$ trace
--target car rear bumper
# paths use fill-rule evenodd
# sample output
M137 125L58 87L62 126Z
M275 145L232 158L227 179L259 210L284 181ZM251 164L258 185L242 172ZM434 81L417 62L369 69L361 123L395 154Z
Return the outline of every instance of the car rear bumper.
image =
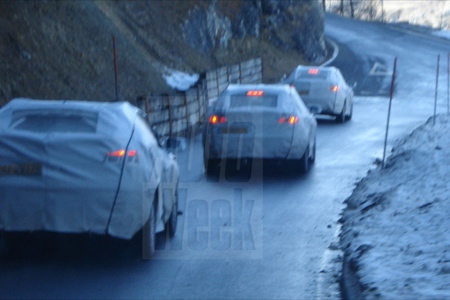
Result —
M336 114L335 109L335 101L334 97L332 98L316 98L312 99L304 98L303 99L305 103L308 108L315 107L319 108L319 114L323 114L334 115Z
M262 159L287 158L292 151L293 148L292 143L292 136L281 137L277 136L258 138L238 135L234 136L229 135L227 136L221 135L219 136L211 136L209 140L205 141L204 146L204 150L207 157L211 159L220 159L224 158L229 159L253 158Z
M28 187L24 186L5 186L1 184L0 189L0 230L7 231L20 231L24 232L37 231L43 231L63 233L92 233L102 235L107 234L117 238L130 239L143 225L147 219L150 205L146 199L153 199L153 197L144 197L144 191L138 187L120 191L115 202L116 192L115 185L101 188L93 186L89 187L71 188L67 187L57 188ZM112 217L113 206L115 212Z
M114 199L110 190L102 190L85 188L74 189L60 188L56 189L31 187L21 186L9 187L1 185L0 190L2 197L0 201L0 229L7 231L47 231L71 233L90 232L104 235Z

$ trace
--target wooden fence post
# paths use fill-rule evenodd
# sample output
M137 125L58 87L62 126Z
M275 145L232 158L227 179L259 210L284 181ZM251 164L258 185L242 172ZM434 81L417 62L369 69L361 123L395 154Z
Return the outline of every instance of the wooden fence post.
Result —
M172 110L170 98L170 95L167 95L168 108L169 118L169 138L172 138L173 134L173 126L172 122L173 122Z
M184 97L185 113L185 121L186 119L185 123L186 129L185 127L186 132L188 132L189 126L189 111L188 102L189 104L187 97L187 92L184 92Z
M217 68L215 73L216 77L216 81L217 95L217 97L220 93L219 80L218 70Z
M200 123L201 117L201 111L200 113L201 104L202 100L200 96L200 86L204 85L202 80L197 86L196 90L197 94L198 110L198 120Z
M149 97L147 96L145 96L145 111L148 116L149 113Z
M239 83L242 83L242 67L240 62L239 65Z

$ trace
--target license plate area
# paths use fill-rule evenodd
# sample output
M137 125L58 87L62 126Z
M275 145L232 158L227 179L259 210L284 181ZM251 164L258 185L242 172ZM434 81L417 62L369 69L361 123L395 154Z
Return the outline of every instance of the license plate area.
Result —
M10 176L14 175L21 176L31 176L40 175L42 172L42 164L40 163L25 163L21 164L10 164L0 165L0 176Z
M248 128L242 127L223 127L225 128L221 128L221 133L224 134L244 134L248 133Z

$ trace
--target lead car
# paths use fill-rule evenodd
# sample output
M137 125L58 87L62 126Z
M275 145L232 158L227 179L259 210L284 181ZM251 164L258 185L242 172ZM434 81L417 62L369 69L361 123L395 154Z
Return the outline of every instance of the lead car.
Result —
M299 174L307 173L311 163L315 161L316 145L316 136L317 122L314 116L306 106L294 87L284 84L258 84L256 85L229 85L219 97L210 110L207 117L208 122L204 128L203 135L204 163L207 173L212 174L216 173L221 163L226 160L245 160L262 159L272 161L280 161L287 162L289 167Z
M142 111L127 102L52 101L24 99L14 99L4 106L0 111L0 232L33 232L38 231L64 233L91 233L129 240L138 235L142 240L142 254L144 259L149 259L155 250L155 234L166 230L171 237L176 233L178 202L177 191L179 171L175 156L159 144Z

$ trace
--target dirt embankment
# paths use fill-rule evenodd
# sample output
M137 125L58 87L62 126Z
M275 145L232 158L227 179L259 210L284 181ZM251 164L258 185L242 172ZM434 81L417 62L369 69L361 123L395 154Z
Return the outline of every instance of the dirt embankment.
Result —
M218 47L210 53L205 54L194 47L189 46L183 38L182 25L194 7L198 6L206 10L206 1L185 0L180 1L38 1L2 0L0 6L0 107L14 97L26 97L38 99L71 99L109 101L115 99L112 35L116 37L119 91L119 99L134 101L139 95L168 93L172 91L166 84L161 75L165 67L172 68L190 73L201 73L213 68L234 63L262 55L264 63L264 82L276 82L285 73L289 73L300 63L307 63L303 52L284 48L273 43L274 36L261 25L259 37L248 35L244 38L230 37L226 49ZM230 6L227 0L218 1L217 11L222 13L222 18L236 14L244 4L248 6L248 1L236 1ZM291 32L279 32L279 37L291 37ZM282 5L275 1L265 0L266 5ZM322 20L318 19L314 21L323 27ZM310 24L302 21L297 19L297 24ZM309 4L304 8L311 9ZM273 16L265 15L266 19Z

